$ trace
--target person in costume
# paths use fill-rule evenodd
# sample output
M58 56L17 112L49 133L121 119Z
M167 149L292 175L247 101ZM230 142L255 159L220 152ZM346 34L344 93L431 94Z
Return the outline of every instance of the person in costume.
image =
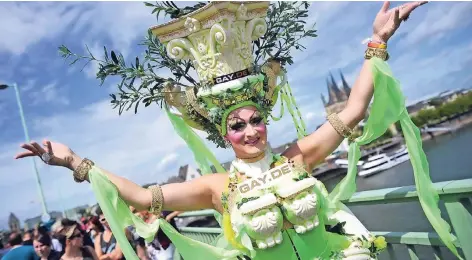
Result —
M196 86L183 90L173 81L166 82L164 92L164 107L176 131L189 145L202 172L209 173L210 163L216 168L218 174L208 174L188 182L163 185L154 185L146 189L126 179L107 171L75 153L66 145L46 140L41 145L35 142L21 145L26 151L19 153L16 158L39 156L45 163L70 169L76 182L89 181L112 230L127 259L137 259L122 229L134 224L137 233L150 242L160 227L171 240L184 259L239 259L246 257L257 260L276 259L299 260L326 259L368 260L375 259L378 253L386 247L384 238L374 238L341 201L349 198L355 191L356 164L360 154L359 147L381 136L392 123L400 120L415 173L420 201L428 218L446 245L457 255L447 224L441 219L436 197L428 188L431 183L417 128L412 123L405 108L398 81L394 79L385 61L389 58L387 51L387 42L411 12L426 2L412 2L390 9L389 2L385 2L375 18L372 37L365 52L365 61L350 94L346 108L339 113L329 115L327 122L308 136L292 95L282 63L275 56L257 67L253 59L253 43L270 29L264 19L270 2L213 2L165 24L150 29L166 47L167 55L176 60L191 60L201 82ZM162 218L148 225L129 211L129 205L141 210L148 209L158 217L163 210L184 211L216 209L215 216L223 228L223 234L211 245L193 240L178 233ZM336 149L345 138L351 141L349 153L349 171L344 180L329 194L322 183L311 176L313 167ZM290 113L295 124L299 140L280 155L272 153L268 145L266 124L270 118L277 119L270 112L278 100ZM191 128L204 130L216 145L233 149L236 157L229 172L225 171ZM363 135L357 138L352 138L352 130L363 118L374 94L374 101Z

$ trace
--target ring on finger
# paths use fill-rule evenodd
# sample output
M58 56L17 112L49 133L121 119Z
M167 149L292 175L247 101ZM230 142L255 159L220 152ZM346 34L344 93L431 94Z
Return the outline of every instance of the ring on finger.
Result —
M52 159L52 155L49 153L44 153L41 155L41 159L47 164L49 164L50 160Z

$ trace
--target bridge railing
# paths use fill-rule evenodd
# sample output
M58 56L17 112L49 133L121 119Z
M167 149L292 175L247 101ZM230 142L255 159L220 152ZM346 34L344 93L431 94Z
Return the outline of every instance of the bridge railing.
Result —
M461 248L463 257L467 260L472 260L472 206L470 198L472 198L472 179L466 179L434 183L434 186L444 204L457 239L456 246ZM410 259L419 259L416 249L419 246L430 246L436 259L443 259L440 248L444 246L436 233L432 232L402 232L374 231L374 235L381 235L385 237L388 244L387 249L387 253L391 259L398 259L396 253L393 249L393 245L401 245L406 247L409 253ZM418 201L418 197L415 186L400 187L374 190L359 192L355 193L350 200L344 202L347 206L360 205L372 205L398 203ZM211 243L221 232L221 228L187 227L180 228L182 234L197 240L207 243ZM202 210L204 211L187 212L180 215L179 217L213 216L214 210Z

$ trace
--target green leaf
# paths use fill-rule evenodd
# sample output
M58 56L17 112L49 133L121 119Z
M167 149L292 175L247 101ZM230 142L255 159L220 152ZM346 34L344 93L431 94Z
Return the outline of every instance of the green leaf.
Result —
M116 64L120 63L119 62L116 55L114 51L111 51L111 57L114 63Z
M141 103L139 102L140 101L136 102L135 106L134 113L137 114L139 104Z

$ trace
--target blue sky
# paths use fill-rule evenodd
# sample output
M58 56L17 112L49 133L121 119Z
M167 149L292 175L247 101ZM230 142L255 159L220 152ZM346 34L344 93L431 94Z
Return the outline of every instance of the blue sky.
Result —
M65 143L79 154L90 158L103 167L140 184L164 180L176 173L179 166L193 161L184 144L173 131L165 116L156 106L143 109L136 115L130 112L120 116L110 107L108 95L114 88L117 80L108 81L101 88L94 74L95 66L88 66L81 73L80 66L69 67L58 54L57 47L64 44L74 51L83 52L85 43L89 45L93 53L101 55L103 46L123 52L130 61L144 50L138 44L145 36L147 28L156 24L156 19L149 8L138 2L1 2L0 10L0 81L19 83L31 138L39 141L45 137ZM417 10L389 42L392 70L402 83L404 92L409 103L442 90L472 87L472 28L472 2L431 2ZM349 84L353 84L363 59L364 46L360 43L371 34L371 24L380 6L381 2L314 2L310 8L309 22L315 22L319 36L305 43L307 50L295 54L295 64L288 68L290 82L309 128L313 129L325 119L320 94L326 92L326 79L330 70L339 81L339 70L343 71ZM0 197L4 198L0 210L0 227L4 227L9 213L13 212L23 219L40 214L41 209L29 160L16 161L12 159L24 139L13 90L0 91ZM40 175L49 210L57 210L95 201L88 184L75 184L68 170L43 166L40 162ZM269 137L274 146L296 138L289 119L269 125ZM229 160L232 152L213 149L220 160Z

